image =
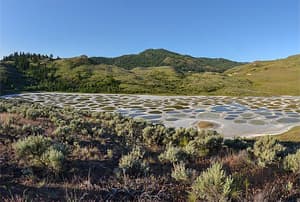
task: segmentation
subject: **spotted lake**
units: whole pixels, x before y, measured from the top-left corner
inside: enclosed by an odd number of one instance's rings
[[[216,96],[163,96],[141,95],[105,94],[85,94],[63,93],[27,93],[23,94],[2,96],[7,99],[18,99],[36,102],[46,105],[54,105],[62,107],[69,106],[84,110],[117,112],[125,116],[129,116],[135,118],[142,118],[157,123],[161,123],[171,127],[201,127],[201,125],[207,125],[221,133],[226,137],[239,136],[248,136],[264,134],[276,134],[281,133],[296,125],[300,125],[300,96],[260,97],[238,97]]]

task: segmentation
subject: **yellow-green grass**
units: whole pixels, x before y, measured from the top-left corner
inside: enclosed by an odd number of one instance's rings
[[[236,96],[248,94],[252,94],[252,92],[249,93],[248,90],[252,84],[250,82],[244,79],[235,78],[224,75],[217,73],[212,73],[206,72],[208,73],[195,73],[188,75],[183,79],[181,83],[180,88],[182,92],[186,92],[188,94],[192,94],[215,95],[232,95]]]
[[[280,59],[271,61],[259,61],[235,67],[225,72],[227,76],[250,80],[254,84],[248,89],[254,92],[252,94],[271,95],[300,95],[300,55],[295,55],[284,59]]]
[[[278,139],[278,140],[288,142],[300,142],[300,126],[295,126],[297,127],[294,127],[288,131],[283,133],[279,135],[274,136]]]

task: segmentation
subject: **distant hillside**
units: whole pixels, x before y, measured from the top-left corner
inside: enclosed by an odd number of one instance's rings
[[[222,73],[208,71],[209,68],[221,69],[221,62],[218,67],[207,65],[205,72],[199,69],[195,72],[185,66],[176,66],[175,60],[182,60],[190,64],[196,61],[200,62],[201,58],[194,58],[190,56],[185,56],[164,50],[147,50],[137,55],[129,55],[116,58],[89,58],[85,56],[61,59],[55,59],[50,56],[45,56],[37,54],[32,54],[16,53],[5,58],[0,63],[0,94],[16,92],[17,91],[51,91],[74,92],[101,93],[163,94],[202,95],[232,95],[236,96],[253,95],[257,96],[262,95],[300,95],[299,89],[300,75],[300,55],[294,56],[285,59],[270,61],[255,62],[234,67]],[[208,63],[213,64],[219,59],[203,59]],[[175,62],[172,66],[170,61]]]
[[[164,49],[149,49],[137,54],[126,55],[122,56],[113,58],[97,57],[93,57],[89,59],[95,64],[104,64],[113,65],[127,69],[132,69],[136,67],[151,67],[166,66],[170,66],[174,67],[176,71],[183,72],[191,71],[194,72],[208,72],[206,71],[215,72],[222,72],[235,66],[243,64],[238,62],[233,61],[221,58],[206,58],[204,57],[200,58],[196,58],[191,56],[178,54]]]
[[[257,61],[247,64],[240,66],[235,67],[225,72],[225,74],[234,78],[246,79],[252,82],[253,84],[250,90],[254,91],[258,94],[275,95],[300,95],[300,54],[283,59],[274,60],[270,61]]]

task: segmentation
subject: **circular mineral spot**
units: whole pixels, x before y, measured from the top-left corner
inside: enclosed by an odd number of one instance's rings
[[[132,102],[128,104],[133,105],[139,105],[143,103],[138,102]]]
[[[130,108],[135,109],[143,110],[145,109],[141,106],[137,105],[133,106],[130,106]]]
[[[182,102],[177,102],[177,105],[184,106],[188,106],[189,104],[190,103]]]
[[[244,118],[249,118],[254,116],[254,114],[252,113],[244,113],[240,115]]]
[[[146,116],[142,116],[141,118],[148,119],[158,119],[162,117],[159,115],[144,115]]]
[[[102,110],[109,110],[107,111],[115,110],[117,108],[110,106],[106,106],[108,107],[103,107]]]
[[[150,111],[147,113],[152,114],[161,114],[163,112],[156,110],[154,111]]]
[[[230,114],[228,115],[227,116],[227,117],[231,117],[235,118],[239,116],[238,114]]]
[[[248,123],[255,125],[263,125],[266,123],[262,120],[252,120]]]
[[[208,106],[212,105],[214,103],[212,102],[204,102],[201,104]]]
[[[264,116],[272,116],[272,113],[270,112],[257,112],[257,114]]]
[[[77,101],[88,101],[90,99],[88,98],[77,98]]]
[[[188,117],[188,114],[182,113],[174,113],[172,116],[180,118],[184,118]]]
[[[75,107],[83,107],[87,106],[82,104],[79,104],[75,105]]]
[[[179,119],[172,117],[164,119],[167,121],[175,121],[179,120]]]
[[[76,105],[78,103],[74,102],[67,102],[64,104]]]
[[[221,112],[226,112],[233,111],[227,106],[214,106],[216,107],[212,107],[212,111]]]
[[[164,108],[163,111],[167,112],[171,112],[175,110],[176,109],[168,108]]]
[[[198,118],[219,118],[220,116],[220,115],[216,113],[204,112],[205,113],[200,113],[198,116]]]
[[[195,112],[205,112],[207,110],[203,109],[196,109]]]
[[[300,119],[296,118],[281,118],[277,120],[277,122],[282,123],[295,123],[300,122]]]
[[[228,112],[226,113],[231,115],[232,114],[240,114],[244,112],[240,111],[229,111],[231,112]]]
[[[192,112],[194,110],[190,109],[186,109],[184,110],[183,111],[183,112],[188,113]]]
[[[92,107],[97,106],[99,105],[95,103],[90,103],[92,104],[88,104],[88,106]]]
[[[293,115],[287,115],[290,117],[296,118],[300,118],[300,115],[299,114],[295,115],[297,114]]]
[[[242,123],[246,123],[248,121],[241,119],[237,119],[233,121],[236,123],[240,123],[238,124]]]
[[[168,106],[168,108],[182,109],[189,109],[189,107],[180,105],[171,105],[173,106]]]
[[[233,120],[237,117],[232,117],[228,116],[228,117],[223,118],[226,120]]]
[[[287,106],[286,107],[286,108],[291,109],[296,109],[297,107],[297,105],[295,104],[291,104]]]
[[[265,116],[266,119],[274,119],[279,117],[275,115],[270,115],[272,116]]]
[[[219,124],[215,123],[216,122],[206,121],[200,121],[197,123],[197,127],[200,129],[208,129],[215,128],[219,127]]]
[[[179,114],[180,112],[175,110],[173,111],[167,111],[166,114]]]
[[[300,114],[299,114],[295,112],[287,112],[286,115],[287,113],[288,117],[296,118],[300,118]]]

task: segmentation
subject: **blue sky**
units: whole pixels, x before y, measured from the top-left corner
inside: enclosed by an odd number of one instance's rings
[[[85,54],[89,56],[116,56],[131,53],[137,53],[148,48],[164,48],[173,51],[199,57],[221,57],[241,61],[248,61],[280,58],[295,54],[300,53],[300,0],[164,0],[25,0],[0,0],[0,57],[16,51],[34,52],[48,54],[52,53],[56,56],[67,57]]]

